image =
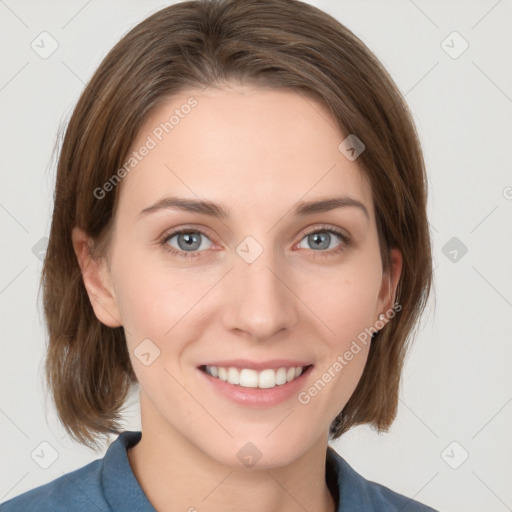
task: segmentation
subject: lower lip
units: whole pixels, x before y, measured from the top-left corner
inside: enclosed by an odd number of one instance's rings
[[[235,385],[211,376],[204,371],[198,368],[199,373],[207,380],[216,391],[233,401],[239,404],[258,407],[267,407],[277,405],[297,395],[303,385],[305,380],[314,366],[309,366],[300,376],[285,384],[276,386],[272,388],[252,388]]]

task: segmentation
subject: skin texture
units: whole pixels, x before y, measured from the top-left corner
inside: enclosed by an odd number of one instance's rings
[[[192,95],[199,103],[123,180],[113,235],[106,259],[91,259],[86,250],[87,234],[78,228],[73,229],[73,240],[91,302],[98,320],[111,327],[123,325],[134,370],[139,381],[143,438],[128,454],[135,475],[156,510],[232,510],[259,511],[334,510],[334,502],[325,482],[325,460],[329,425],[348,400],[362,375],[368,353],[369,343],[305,406],[295,396],[278,405],[260,408],[237,404],[217,392],[204,378],[197,366],[215,360],[241,358],[258,361],[282,358],[308,361],[314,365],[302,389],[307,389],[346,351],[360,332],[375,324],[380,314],[391,308],[402,265],[401,253],[393,248],[391,273],[383,274],[371,189],[355,161],[349,161],[337,148],[345,138],[326,109],[314,100],[292,92],[230,84],[222,87],[188,91],[167,101],[151,114],[134,142],[133,149],[141,147],[153,130]],[[221,220],[198,213],[163,210],[138,217],[139,213],[167,195],[216,201],[231,211],[229,217]],[[365,204],[369,217],[353,205],[300,218],[292,213],[295,203],[345,194]],[[203,232],[197,257],[185,258],[167,253],[165,246],[180,250],[178,235],[160,245],[161,236],[182,227]],[[322,225],[340,229],[351,239],[349,245],[332,233],[328,248],[317,249],[308,235],[315,232],[328,236]],[[252,236],[264,251],[249,265],[235,250],[247,236]],[[146,337],[160,349],[160,356],[146,367],[133,352]],[[249,470],[236,455],[248,441],[261,451],[261,460]]]

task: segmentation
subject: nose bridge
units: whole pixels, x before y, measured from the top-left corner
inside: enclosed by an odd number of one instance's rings
[[[292,327],[296,321],[297,317],[296,306],[293,293],[287,288],[287,277],[280,258],[276,258],[276,253],[271,246],[265,247],[253,237],[249,236],[236,247],[237,255],[228,285],[231,290],[230,297],[227,303],[227,310],[225,318],[227,328],[234,328],[245,331],[259,340],[270,336],[282,329]],[[270,241],[272,236],[267,236],[265,240]]]

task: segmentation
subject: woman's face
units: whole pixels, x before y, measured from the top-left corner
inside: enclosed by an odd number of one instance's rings
[[[380,314],[393,306],[392,296],[400,270],[400,254],[394,250],[392,275],[383,275],[371,189],[355,162],[350,160],[338,149],[344,138],[326,109],[312,99],[290,92],[238,86],[183,93],[159,107],[141,129],[131,151],[138,151],[140,160],[123,179],[105,282],[113,297],[95,305],[96,314],[108,325],[117,317],[124,327],[133,368],[140,383],[143,429],[175,434],[218,461],[233,466],[247,465],[248,455],[262,467],[285,465],[315,445],[326,445],[329,425],[347,402],[361,377],[371,342],[361,343],[365,329],[375,325]],[[309,203],[336,198],[339,207],[311,207]],[[203,201],[207,206],[178,207]]]

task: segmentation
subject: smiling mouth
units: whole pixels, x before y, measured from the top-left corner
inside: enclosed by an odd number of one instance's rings
[[[290,367],[281,367],[277,369],[265,369],[261,371],[246,368],[226,367],[203,365],[198,368],[212,377],[225,382],[242,387],[267,389],[284,385],[296,379],[309,370],[313,365]]]

